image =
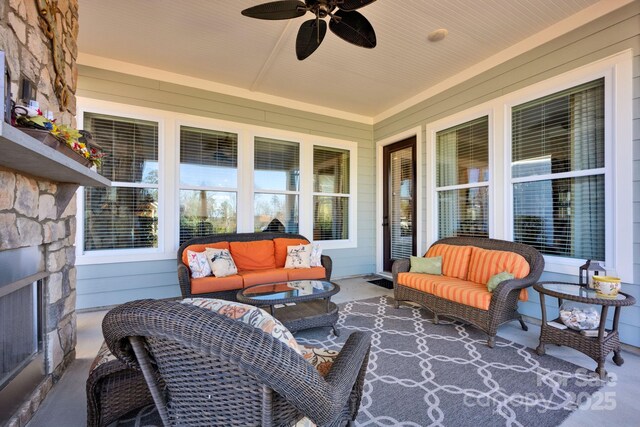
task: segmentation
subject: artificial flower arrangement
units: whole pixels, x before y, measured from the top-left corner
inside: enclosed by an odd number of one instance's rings
[[[54,137],[63,142],[74,151],[83,157],[91,161],[94,166],[100,166],[103,158],[106,154],[93,141],[90,145],[87,140],[91,139],[91,134],[86,131],[80,131],[63,124],[57,124],[55,119],[50,115],[46,118],[38,107],[31,106],[14,106],[16,124],[26,127],[31,128],[48,131]]]

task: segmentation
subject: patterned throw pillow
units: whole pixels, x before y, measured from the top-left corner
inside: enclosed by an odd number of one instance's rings
[[[321,260],[322,250],[319,245],[320,244],[312,244],[312,245],[310,257],[310,266],[313,267],[317,267],[322,266]]]
[[[187,250],[187,255],[188,263],[192,278],[200,278],[208,276],[212,274],[212,270],[208,262],[206,252],[196,252]]]
[[[217,277],[224,277],[237,274],[237,268],[229,251],[230,250],[224,249],[206,248],[206,259],[214,276]]]
[[[294,269],[301,268],[310,268],[311,244],[306,245],[288,246],[287,252],[287,256],[285,264],[285,268],[290,268]]]
[[[302,354],[297,342],[289,330],[279,321],[265,311],[257,307],[245,304],[223,300],[204,298],[190,298],[180,301],[184,304],[190,304],[216,312],[229,318],[237,320],[259,329],[272,336],[291,348],[299,354]]]

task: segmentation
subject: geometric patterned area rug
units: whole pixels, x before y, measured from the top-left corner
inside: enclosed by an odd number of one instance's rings
[[[340,304],[338,326],[341,331],[341,337],[335,337],[328,328],[319,328],[295,333],[296,340],[302,344],[339,350],[352,331],[364,331],[372,336],[372,344],[363,397],[356,425],[365,426],[467,426],[479,427],[504,425],[511,426],[557,426],[605,384],[586,369],[548,355],[538,356],[531,348],[497,337],[494,349],[487,348],[485,334],[471,326],[441,318],[439,325],[434,325],[427,311],[402,304],[399,309],[393,308],[393,299],[388,296]]]

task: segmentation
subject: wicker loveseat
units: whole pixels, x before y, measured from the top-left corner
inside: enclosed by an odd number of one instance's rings
[[[320,267],[289,269],[284,269],[287,247],[310,242],[303,235],[272,232],[260,232],[256,233],[243,233],[221,234],[192,238],[183,243],[177,251],[177,267],[178,277],[182,298],[197,297],[206,297],[231,300],[236,300],[236,295],[239,289],[258,284],[310,279],[325,280],[330,280],[332,268],[332,262],[330,256],[322,255]],[[220,278],[214,277],[192,278],[188,264],[186,251],[202,252],[207,247],[222,249],[229,249],[238,269],[238,274]]]
[[[103,320],[103,331],[108,347],[118,359],[135,370],[142,373],[159,414],[163,425],[252,426],[289,426],[306,417],[319,426],[338,426],[352,423],[358,413],[369,356],[370,337],[361,331],[352,333],[338,354],[334,354],[332,361],[325,371],[276,337],[248,324],[198,306],[171,301],[151,300],[140,300],[123,304],[109,311]],[[90,418],[88,425],[100,425],[99,418]],[[126,396],[135,391],[124,388],[120,391]]]
[[[442,276],[419,273],[410,273],[410,259],[396,260],[393,265],[394,296],[396,309],[400,301],[411,301],[419,304],[433,313],[436,325],[440,315],[455,318],[471,324],[488,334],[488,346],[493,348],[498,327],[504,323],[514,320],[519,320],[523,329],[528,330],[517,310],[518,298],[526,300],[527,296],[526,289],[536,283],[544,269],[544,260],[541,254],[533,247],[523,244],[500,240],[476,237],[451,237],[436,241],[424,256],[442,256]],[[486,285],[488,278],[495,273],[516,269],[521,274],[511,271],[516,278],[504,281],[497,286],[493,292],[488,291]],[[512,254],[518,254],[521,258]]]

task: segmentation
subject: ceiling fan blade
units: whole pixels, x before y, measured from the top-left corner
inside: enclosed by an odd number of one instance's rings
[[[371,24],[363,15],[356,11],[348,11],[338,10],[334,15],[330,22],[329,27],[334,34],[346,41],[355,45],[367,48],[372,48],[376,46],[376,37],[375,32]]]
[[[242,15],[254,18],[268,20],[273,20],[292,19],[304,15],[306,12],[306,6],[304,2],[296,0],[287,0],[283,1],[276,1],[262,4],[242,10]]]
[[[338,8],[345,11],[352,11],[358,9],[374,2],[376,0],[343,0],[343,2],[342,3],[338,3]]]
[[[312,54],[319,46],[326,34],[327,28],[326,20],[312,19],[304,22],[301,26],[298,32],[296,40],[296,53],[298,60],[303,60]]]

